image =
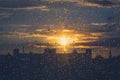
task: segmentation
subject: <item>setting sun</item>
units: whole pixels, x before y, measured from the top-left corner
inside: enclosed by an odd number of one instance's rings
[[[68,43],[68,39],[65,37],[61,37],[60,40],[60,44],[63,45],[67,45]]]
[[[58,30],[57,33],[49,36],[48,35],[47,42],[48,40],[50,45],[51,43],[54,47],[55,44],[55,47],[63,48],[64,47],[70,47],[75,44],[78,40],[78,37],[72,32],[69,31],[71,30],[62,30],[64,31]],[[69,32],[69,33],[68,34],[68,32]]]

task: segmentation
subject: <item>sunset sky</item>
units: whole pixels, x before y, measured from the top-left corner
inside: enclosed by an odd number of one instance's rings
[[[40,52],[40,47],[44,47],[48,45],[53,47],[57,46],[58,48],[63,46],[59,44],[62,36],[64,41],[65,40],[69,41],[69,45],[65,46],[67,47],[74,46],[72,47],[81,48],[94,48],[94,54],[100,54],[104,56],[108,55],[109,50],[112,50],[113,55],[119,55],[120,51],[120,0],[0,0],[0,54],[5,54],[12,51],[12,49],[16,47],[20,48],[24,45],[27,50],[25,51],[31,51],[31,49],[35,52]]]

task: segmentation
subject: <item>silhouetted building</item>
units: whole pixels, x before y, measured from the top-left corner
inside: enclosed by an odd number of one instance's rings
[[[112,59],[112,53],[110,49],[109,54],[109,59]]]
[[[48,48],[44,49],[44,54],[56,54],[56,49],[54,48]]]
[[[86,52],[84,53],[79,53],[75,50],[73,50],[73,51],[70,55],[70,60],[71,68],[71,72],[73,76],[73,80],[81,80],[79,79],[84,80],[92,80],[92,50],[90,49],[86,49]]]
[[[13,50],[13,55],[18,55],[19,54],[19,50],[20,49],[16,48],[14,49]]]

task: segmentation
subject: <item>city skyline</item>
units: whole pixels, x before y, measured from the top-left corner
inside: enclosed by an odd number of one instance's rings
[[[7,54],[9,55],[0,55],[0,79],[3,80],[9,80],[7,79],[14,80],[36,80],[113,80],[117,79],[118,80],[120,79],[119,74],[120,76],[120,56],[114,57],[112,55],[111,50],[109,53],[109,58],[103,58],[102,56],[98,55],[97,57],[93,58],[92,57],[92,49],[86,49],[85,52],[80,54],[75,50],[72,51],[71,54],[58,54],[56,53],[56,49],[52,48],[45,48],[43,54],[35,54],[31,52],[29,54],[25,54],[23,48],[23,53],[20,53],[18,48],[14,48],[16,49],[13,49],[13,55]]]
[[[44,48],[40,48],[39,52],[34,52],[37,51],[33,49],[29,51],[27,51],[27,49],[23,46],[22,48],[18,48],[18,47],[11,50],[11,52],[7,51],[9,52],[5,54],[0,54],[2,56],[3,55],[7,55],[5,56],[9,55],[14,56],[16,52],[17,53],[21,55],[27,55],[31,54],[40,55],[45,55],[43,54],[48,52],[48,53],[50,56],[53,51],[54,54],[63,55],[69,55],[75,52],[80,55],[85,54],[87,50],[91,50],[91,58],[93,58],[93,59],[99,56],[100,56],[106,59],[110,57],[110,56],[114,58],[118,56],[120,56],[120,55],[114,56],[114,52],[113,54],[111,50],[107,50],[106,52],[102,51],[105,53],[97,54],[93,53],[95,52],[95,49],[89,48],[78,48],[80,49],[76,48],[78,49],[71,47],[73,48],[63,48],[59,49],[55,47],[51,47],[51,46]],[[49,51],[52,50],[52,52]],[[47,52],[45,51],[48,50]]]

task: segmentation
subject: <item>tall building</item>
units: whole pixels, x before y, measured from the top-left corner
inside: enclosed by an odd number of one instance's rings
[[[110,49],[109,54],[109,59],[112,59],[112,53]]]
[[[14,49],[13,50],[13,55],[18,55],[19,54],[19,50],[20,49],[16,48]]]
[[[92,80],[92,49],[86,49],[86,52],[84,53],[79,53],[75,50],[72,50],[74,51],[70,54],[71,56],[70,57],[71,71],[73,76],[73,80],[81,80],[79,79],[84,80]]]
[[[86,49],[85,58],[85,72],[86,80],[92,80],[92,49]]]

